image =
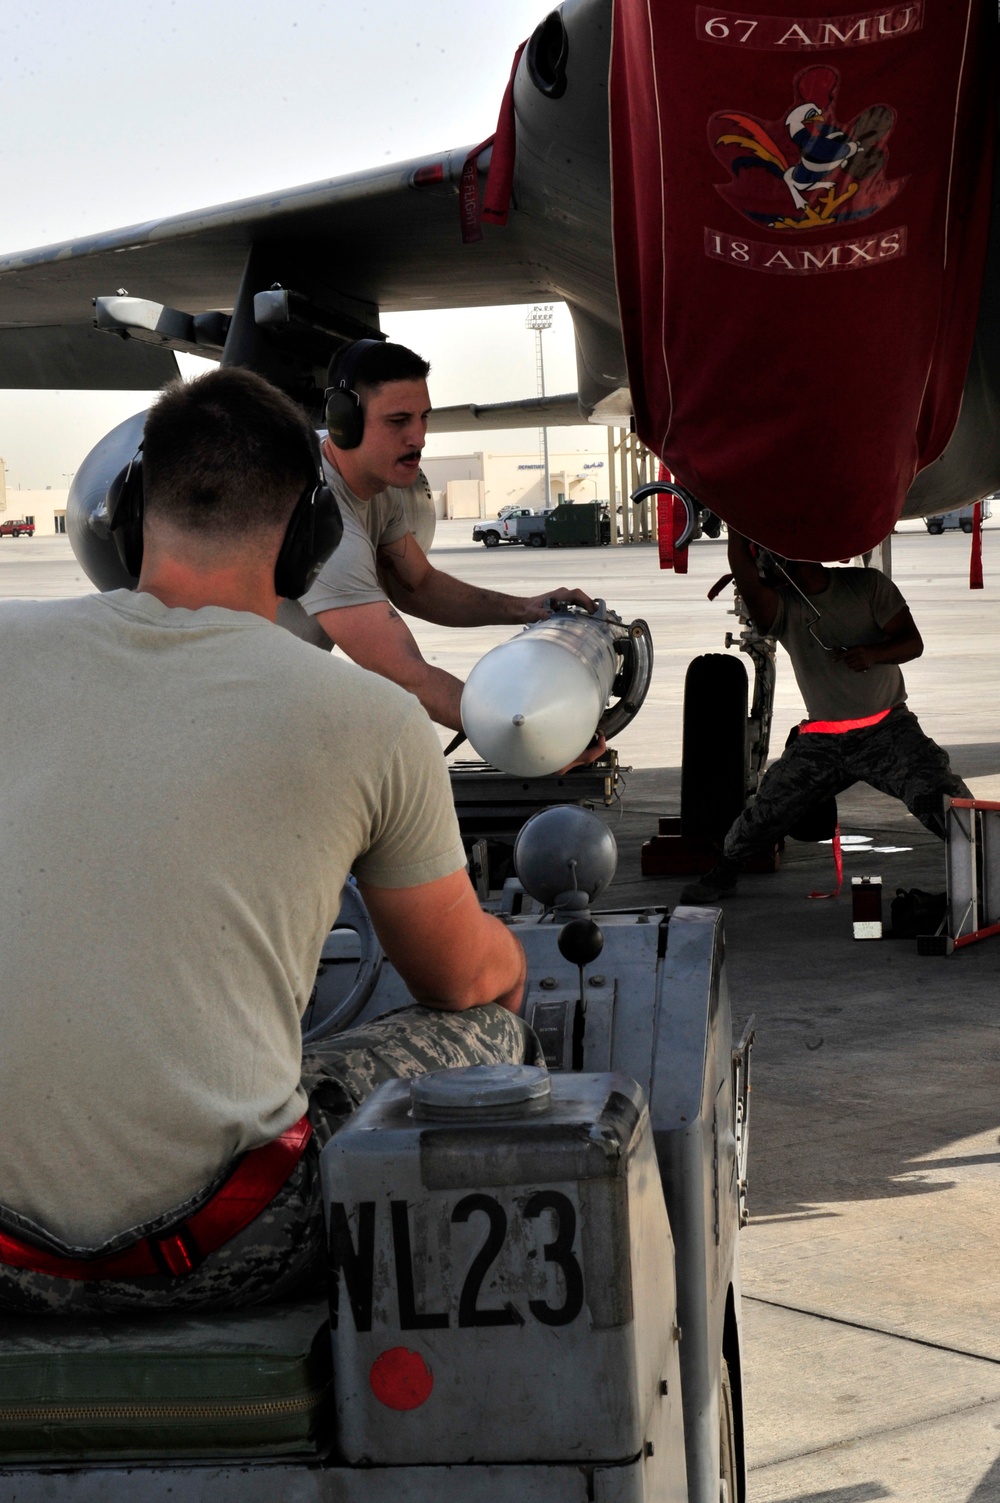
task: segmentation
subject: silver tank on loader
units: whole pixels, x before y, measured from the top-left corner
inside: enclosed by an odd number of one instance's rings
[[[470,672],[461,697],[462,726],[474,750],[501,771],[523,777],[543,776],[562,769],[580,755],[598,732],[609,738],[624,728],[639,710],[649,687],[653,655],[648,625],[640,619],[627,625],[600,599],[592,616],[576,607],[557,606],[549,619],[528,626],[516,637],[485,654]]]

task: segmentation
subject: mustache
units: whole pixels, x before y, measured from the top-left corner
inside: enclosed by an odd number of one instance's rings
[[[405,461],[413,459],[420,459],[422,451],[420,448],[410,448],[398,457],[401,461]]]

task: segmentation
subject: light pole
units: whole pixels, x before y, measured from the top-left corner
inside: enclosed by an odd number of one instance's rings
[[[529,309],[526,321],[526,329],[535,331],[536,345],[536,369],[538,396],[545,397],[544,367],[542,337],[544,331],[551,328],[553,323],[553,305],[534,305]],[[544,425],[541,429],[544,475],[544,506],[547,511],[550,505],[550,477],[547,429]]]

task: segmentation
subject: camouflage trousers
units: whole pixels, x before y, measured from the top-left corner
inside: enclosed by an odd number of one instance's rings
[[[521,1018],[491,1003],[457,1015],[414,1005],[324,1041],[303,1058],[302,1082],[309,1098],[308,1115],[315,1131],[301,1160],[271,1204],[245,1229],[206,1257],[193,1273],[178,1277],[144,1276],[126,1280],[78,1281],[0,1265],[0,1309],[25,1313],[90,1314],[161,1309],[230,1308],[291,1298],[323,1287],[324,1228],[319,1169],[319,1153],[346,1117],[386,1080],[416,1076],[446,1067],[501,1063],[544,1063],[536,1037]],[[92,1256],[105,1256],[150,1235],[168,1231],[204,1205],[234,1167],[230,1164],[210,1186],[156,1220],[119,1234],[101,1248],[86,1250]],[[15,1213],[0,1207],[0,1229],[65,1257],[81,1255]]]
[[[878,725],[838,734],[800,733],[763,776],[755,801],[737,818],[724,839],[723,858],[735,863],[782,838],[819,804],[859,781],[898,798],[933,833],[943,839],[945,835],[942,800],[944,796],[970,797],[966,784],[951,770],[947,753],[921,730],[918,720],[905,706],[897,706]]]

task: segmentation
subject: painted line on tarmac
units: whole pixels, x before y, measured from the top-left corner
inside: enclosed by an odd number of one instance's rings
[[[1000,1357],[991,1357],[984,1354],[918,1337],[906,1335],[895,1331],[823,1312],[744,1293],[742,1297],[744,1301],[801,1314],[840,1325],[883,1336],[950,1354],[958,1355],[1000,1367]]]
[[[962,1415],[967,1415],[997,1406],[997,1399],[984,1399],[936,1413],[869,1430],[862,1430],[853,1435],[815,1447],[747,1466],[747,1473],[759,1479],[761,1474],[834,1451],[847,1451],[895,1434],[911,1433]],[[862,1495],[849,1488],[843,1491],[800,1494],[778,1503],[820,1503],[837,1498],[852,1499],[856,1496],[860,1499]],[[871,1499],[897,1497],[896,1493],[881,1492],[868,1495]],[[968,1503],[973,1503],[977,1493],[969,1494]]]

